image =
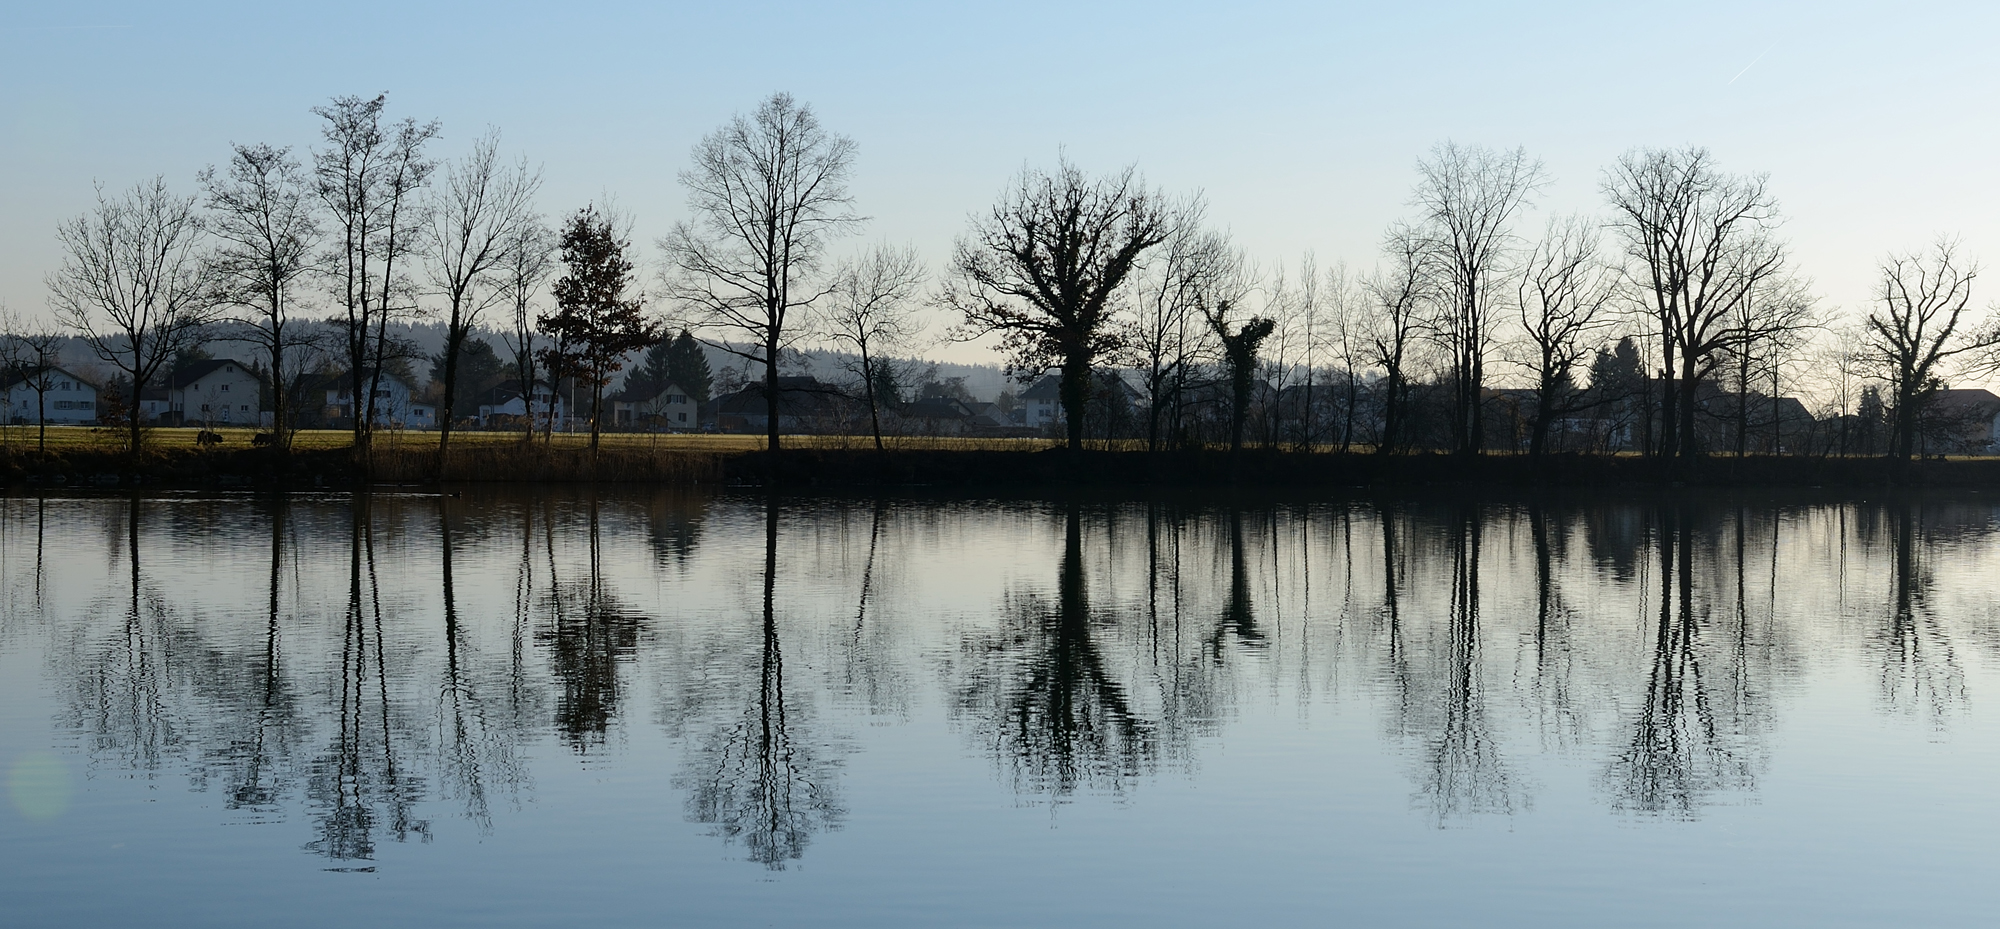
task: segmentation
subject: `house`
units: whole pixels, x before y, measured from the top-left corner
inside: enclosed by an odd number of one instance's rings
[[[373,371],[363,374],[364,389],[373,384],[373,396],[370,406],[370,414],[377,425],[393,428],[424,429],[436,428],[436,406],[416,401],[416,389],[408,381],[392,372],[383,372],[377,380]],[[323,377],[311,389],[324,395],[324,415],[332,419],[352,420],[355,408],[351,377],[344,372]]]
[[[1057,374],[1043,374],[1020,395],[1023,418],[1021,424],[1031,428],[1050,427],[1064,420],[1060,395],[1061,376]]]
[[[684,390],[676,385],[669,384],[656,391],[628,388],[611,398],[612,422],[617,428],[647,428],[685,431],[699,428],[700,421],[697,401]]]
[[[1996,450],[1996,439],[2000,439],[2000,397],[1988,390],[1977,388],[1942,389],[1933,394],[1928,404],[1921,433],[1924,450],[1934,453],[1953,451],[1964,453],[1990,453]]]
[[[267,427],[268,414],[263,405],[263,379],[256,370],[240,361],[225,358],[196,361],[175,369],[160,382],[141,391],[139,411],[143,419],[165,425],[242,426]]]
[[[856,428],[865,421],[866,411],[859,411],[835,388],[809,376],[787,376],[777,378],[780,431],[792,433],[824,433]],[[769,420],[769,409],[763,383],[754,383],[734,392],[716,397],[712,402],[712,421],[720,432],[766,433]]]
[[[93,383],[65,369],[50,364],[20,369],[7,374],[0,389],[7,405],[6,421],[16,424],[95,424],[97,420],[97,388]]]
[[[497,384],[488,392],[487,401],[478,406],[478,421],[481,428],[518,428],[531,417],[533,428],[540,429],[557,427],[567,420],[567,403],[561,393],[545,382],[536,380],[527,391],[522,390],[520,379],[510,379]]]

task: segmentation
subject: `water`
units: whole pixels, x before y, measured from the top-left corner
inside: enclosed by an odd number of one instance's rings
[[[0,501],[0,897],[5,925],[1324,925],[1989,925],[2000,718],[1987,707],[2000,682],[2000,510],[1985,497],[1855,500],[1682,497],[1489,502],[1409,497],[1234,506],[1212,501],[856,500],[467,490],[466,495],[15,497]]]

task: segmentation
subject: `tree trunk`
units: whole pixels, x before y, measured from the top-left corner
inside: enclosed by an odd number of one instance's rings
[[[777,380],[777,366],[779,347],[775,334],[766,343],[766,364],[765,393],[767,412],[767,450],[774,455],[780,451],[780,401]]]
[[[865,398],[869,409],[874,447],[878,452],[885,450],[879,418],[879,403],[876,379],[876,372],[869,353],[864,343],[860,349],[863,365]]]
[[[444,349],[443,394],[439,414],[440,441],[438,447],[438,462],[441,471],[451,434],[456,394],[456,377],[458,356],[468,333],[465,327],[458,321],[459,311],[454,307],[452,320],[448,327]]]
[[[1090,389],[1091,369],[1088,360],[1077,356],[1072,356],[1064,360],[1059,388],[1060,400],[1066,419],[1067,447],[1072,451],[1081,451],[1084,431],[1084,418]]]

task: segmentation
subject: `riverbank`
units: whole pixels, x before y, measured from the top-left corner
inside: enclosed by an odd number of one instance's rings
[[[610,444],[594,453],[583,446],[511,443],[458,446],[441,459],[434,446],[381,445],[365,456],[345,447],[298,448],[286,455],[269,448],[153,446],[136,462],[117,449],[73,446],[42,451],[17,446],[0,450],[0,480],[10,486],[60,486],[206,488],[345,488],[371,483],[606,483],[738,487],[841,488],[950,487],[1023,490],[1039,487],[1385,487],[1408,486],[1607,487],[1709,486],[1714,487],[2000,487],[2000,458],[1962,458],[1896,463],[1877,458],[1715,457],[1672,468],[1637,456],[1547,456],[1491,455],[1468,459],[1436,454],[1377,455],[1249,450],[1235,457],[1219,451],[1168,452],[955,448],[932,449],[794,448],[775,457],[747,448],[709,450]]]

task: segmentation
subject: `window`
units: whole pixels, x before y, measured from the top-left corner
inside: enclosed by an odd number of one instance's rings
[[[680,412],[678,415],[678,419],[681,423],[687,421],[687,414],[684,412]]]
[[[202,412],[208,412],[210,409],[210,405],[206,404],[201,404],[200,408]]]
[[[239,405],[239,410],[247,412],[250,409],[248,404]]]
[[[220,392],[229,392],[230,385],[226,383],[219,385]]]
[[[74,405],[73,401],[63,400],[56,400],[53,405],[56,410],[67,410],[72,409]]]
[[[84,400],[82,401],[77,401],[76,406],[77,409],[86,410],[90,410],[94,409],[94,401],[90,400]]]

